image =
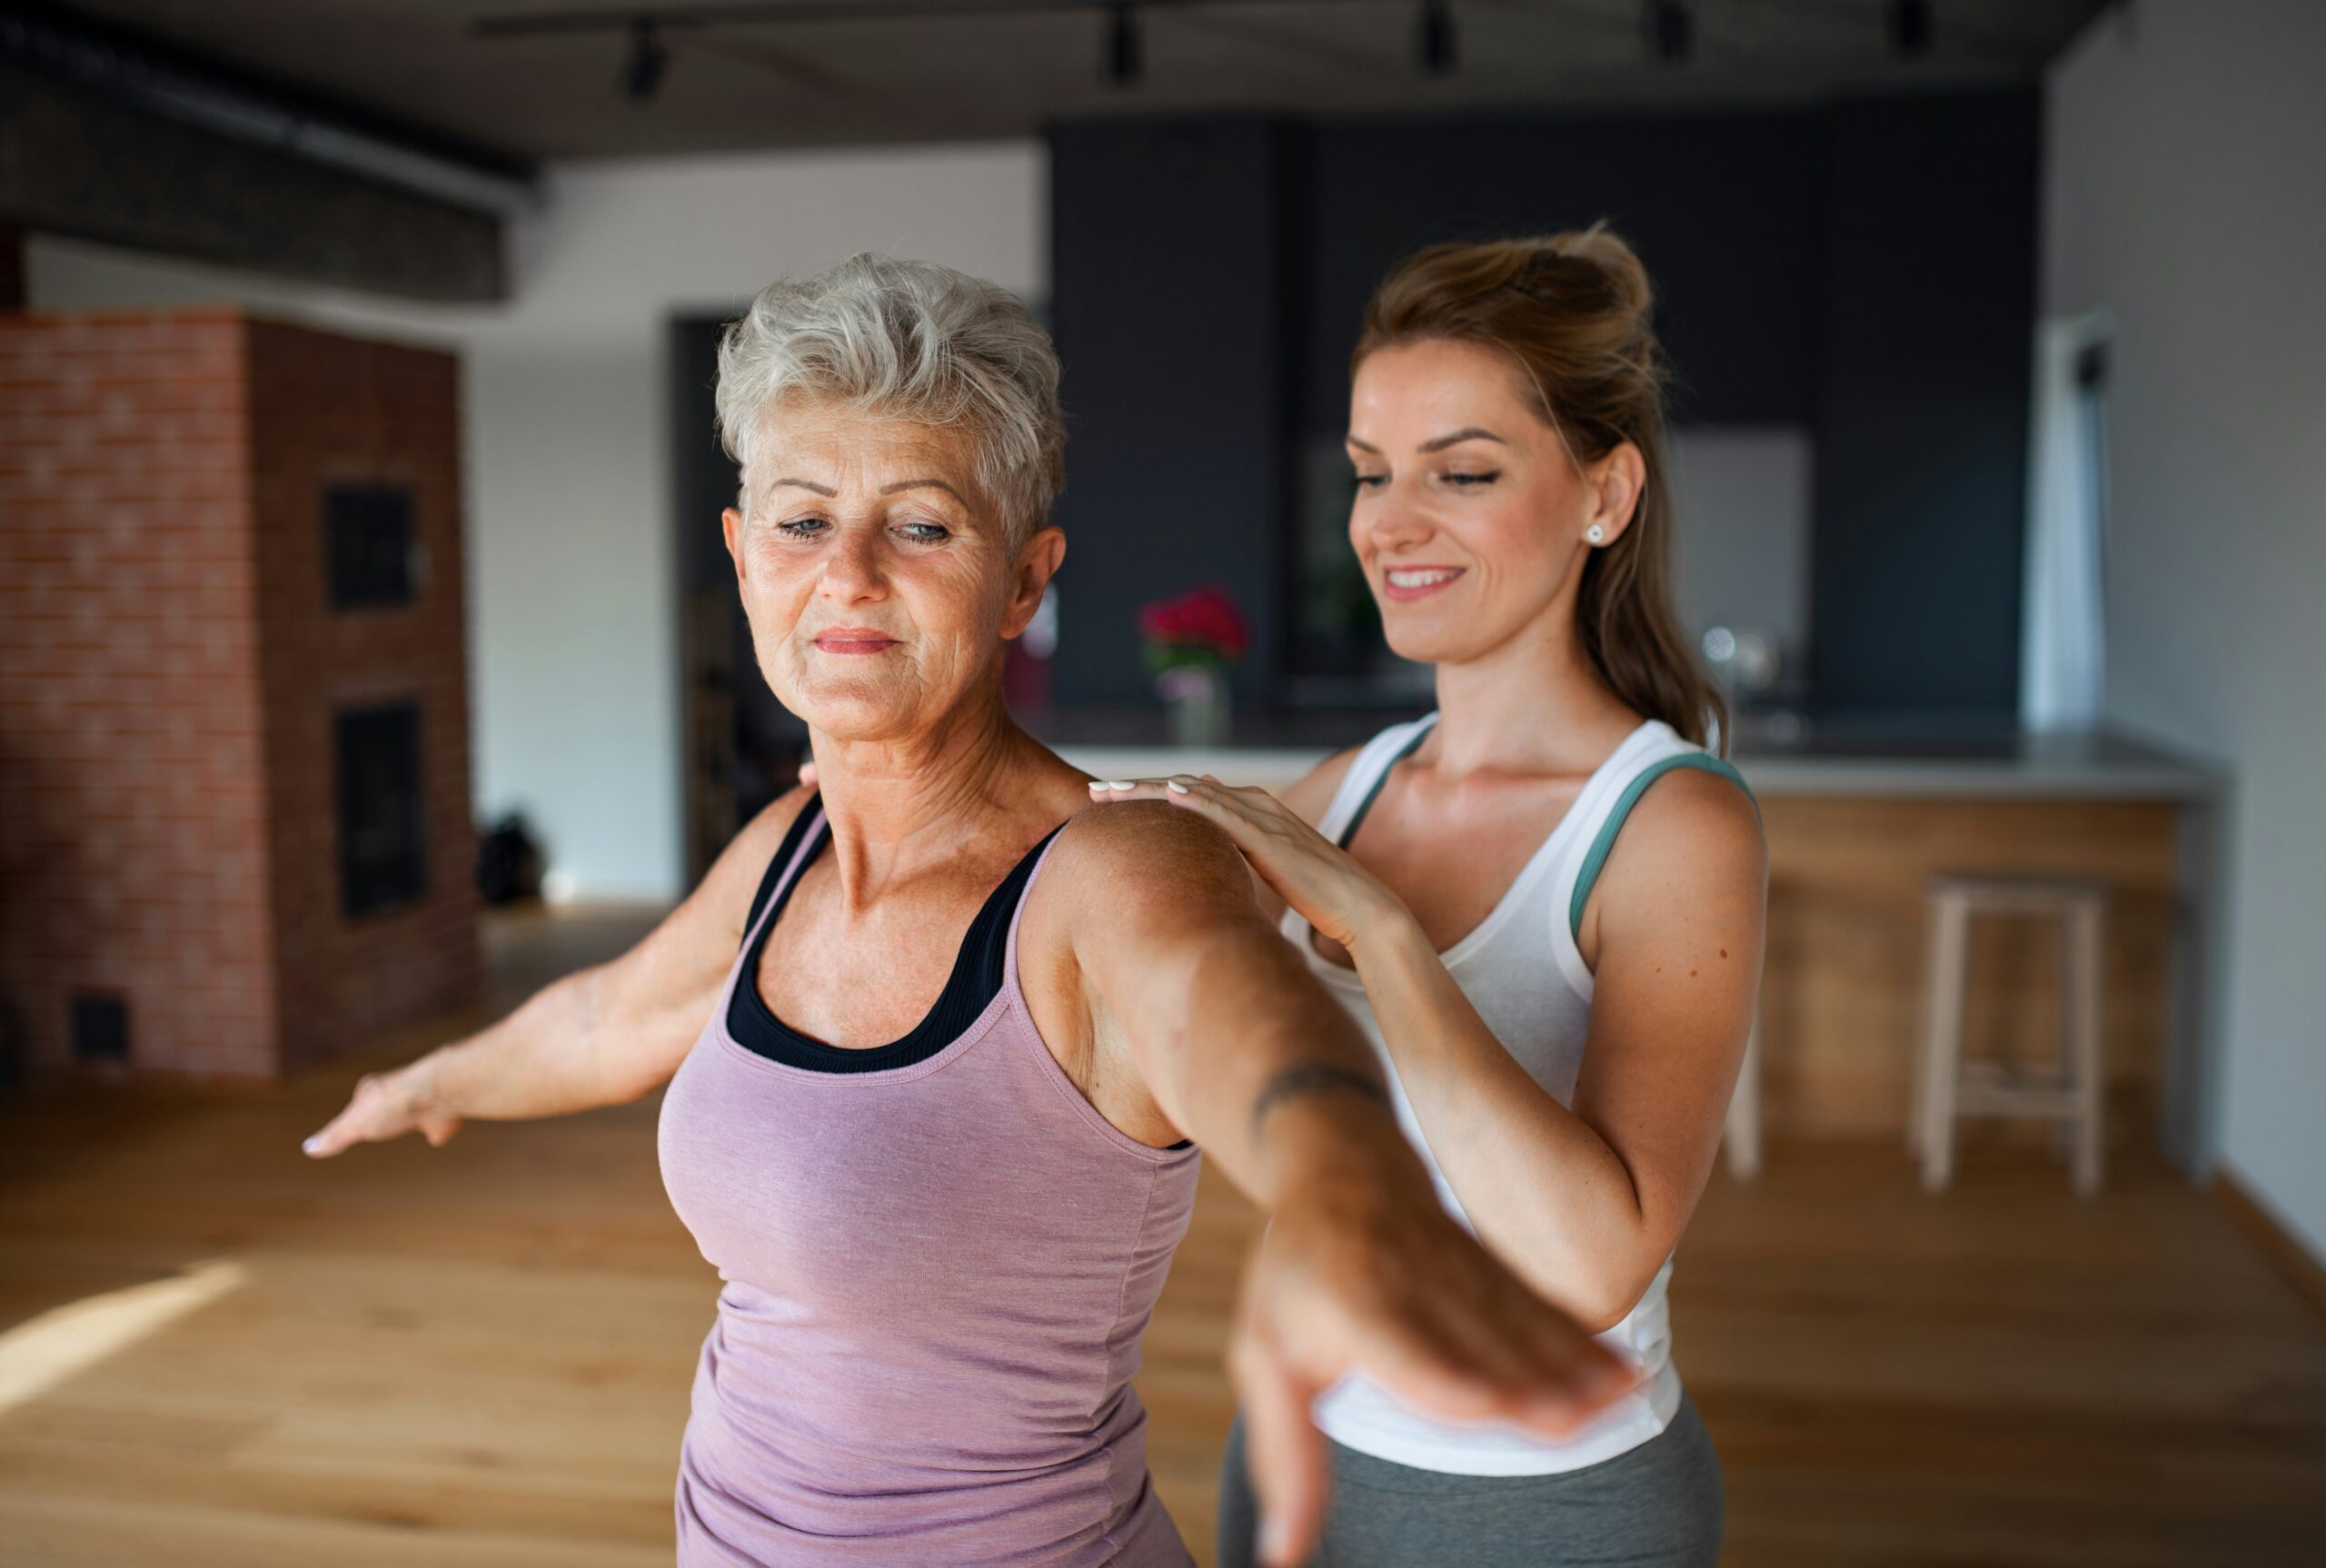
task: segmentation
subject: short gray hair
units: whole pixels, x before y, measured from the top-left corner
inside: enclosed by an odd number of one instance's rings
[[[936,264],[863,253],[804,279],[779,281],[760,293],[744,316],[729,324],[721,341],[715,410],[728,454],[746,469],[761,418],[793,396],[846,403],[931,426],[967,428],[976,442],[979,486],[1001,512],[1014,543],[1042,525],[1063,482],[1064,422],[1058,397],[1059,365],[1052,343],[1021,302],[997,285]]]

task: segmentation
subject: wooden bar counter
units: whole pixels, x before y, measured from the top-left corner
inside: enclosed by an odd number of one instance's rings
[[[2207,1163],[2201,1139],[2219,897],[2217,841],[2228,781],[2210,768],[2108,733],[2032,735],[1988,727],[1807,726],[1784,719],[1744,724],[1734,758],[1761,801],[1771,854],[1770,932],[1762,997],[1764,1124],[1774,1138],[1903,1135],[1921,990],[1928,878],[1940,870],[2068,873],[2105,878],[2114,890],[2107,925],[2105,1002],[2112,1144],[2156,1147],[2193,1175]],[[1071,761],[1101,777],[1133,778],[1188,771],[1280,789],[1332,751],[1391,721],[1378,715],[1344,739],[1322,719],[1247,724],[1235,743],[1202,750],[1144,743],[1136,717],[1076,715],[1036,728]],[[2057,935],[2038,922],[2000,918],[1980,921],[1972,942],[1965,1051],[1974,1055],[2050,1057],[2058,1028]],[[1970,1142],[2041,1136],[2023,1128],[1966,1128]]]

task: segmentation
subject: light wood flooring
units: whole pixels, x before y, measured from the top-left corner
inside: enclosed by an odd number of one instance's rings
[[[455,1019],[383,1043],[278,1090],[196,1094],[79,1085],[0,1098],[0,1564],[9,1568],[641,1568],[671,1561],[670,1485],[695,1355],[716,1282],[665,1204],[655,1166],[653,1102],[547,1123],[472,1126],[442,1151],[413,1140],[315,1165],[297,1149],[363,1069],[406,1057],[476,1021]],[[2150,1166],[2119,1164],[2100,1200],[2078,1203],[2058,1167],[2019,1147],[1973,1150],[1953,1192],[1926,1197],[1895,1146],[1777,1144],[1757,1185],[1715,1183],[1682,1253],[1675,1278],[1676,1356],[1725,1464],[1732,1565],[2326,1563],[2326,1325],[2208,1199]],[[1231,1409],[1218,1352],[1250,1211],[1210,1178],[1146,1345],[1158,1484],[1199,1558],[1208,1563],[1215,1457]],[[497,920],[491,936],[499,1006],[569,966],[619,949],[642,928],[638,913]]]

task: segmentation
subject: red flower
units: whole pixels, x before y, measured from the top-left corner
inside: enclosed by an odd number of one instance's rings
[[[1240,658],[1249,645],[1247,623],[1224,588],[1209,584],[1172,600],[1151,602],[1141,609],[1138,620],[1141,635],[1151,644],[1163,648],[1193,648],[1208,650],[1228,660]]]

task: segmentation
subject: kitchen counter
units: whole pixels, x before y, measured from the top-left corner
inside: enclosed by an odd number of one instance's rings
[[[2133,800],[2202,803],[2217,799],[2227,781],[2220,770],[2114,732],[2030,733],[1984,723],[1819,722],[1748,715],[1740,724],[1732,759],[1757,794],[1766,797],[1829,796],[1894,798]],[[1358,743],[1407,714],[1336,711],[1241,719],[1229,741],[1191,749],[1169,744],[1162,714],[1151,710],[1062,711],[1031,728],[1075,766],[1101,778],[1151,778],[1171,773],[1209,773],[1231,782],[1282,788],[1337,751]]]
[[[2112,888],[2104,964],[2112,1142],[2156,1145],[2193,1175],[2204,1169],[2209,1042],[2218,1037],[2214,978],[2222,968],[2220,836],[2232,781],[2220,769],[2114,732],[2033,734],[1992,722],[1817,721],[1781,714],[1744,716],[1732,756],[1760,800],[1769,847],[1771,909],[1762,997],[1765,1116],[1779,1145],[1786,1135],[1894,1136],[1902,1126],[1919,1009],[1930,878],[1949,870],[2063,873],[2099,878]],[[1069,761],[1099,778],[1152,778],[1182,771],[1278,789],[1405,715],[1383,710],[1242,716],[1229,743],[1198,749],[1173,747],[1158,710],[1059,712],[1031,727]],[[2054,934],[2021,921],[1983,920],[1973,939],[1972,1053],[2042,1059],[2059,1026]]]

